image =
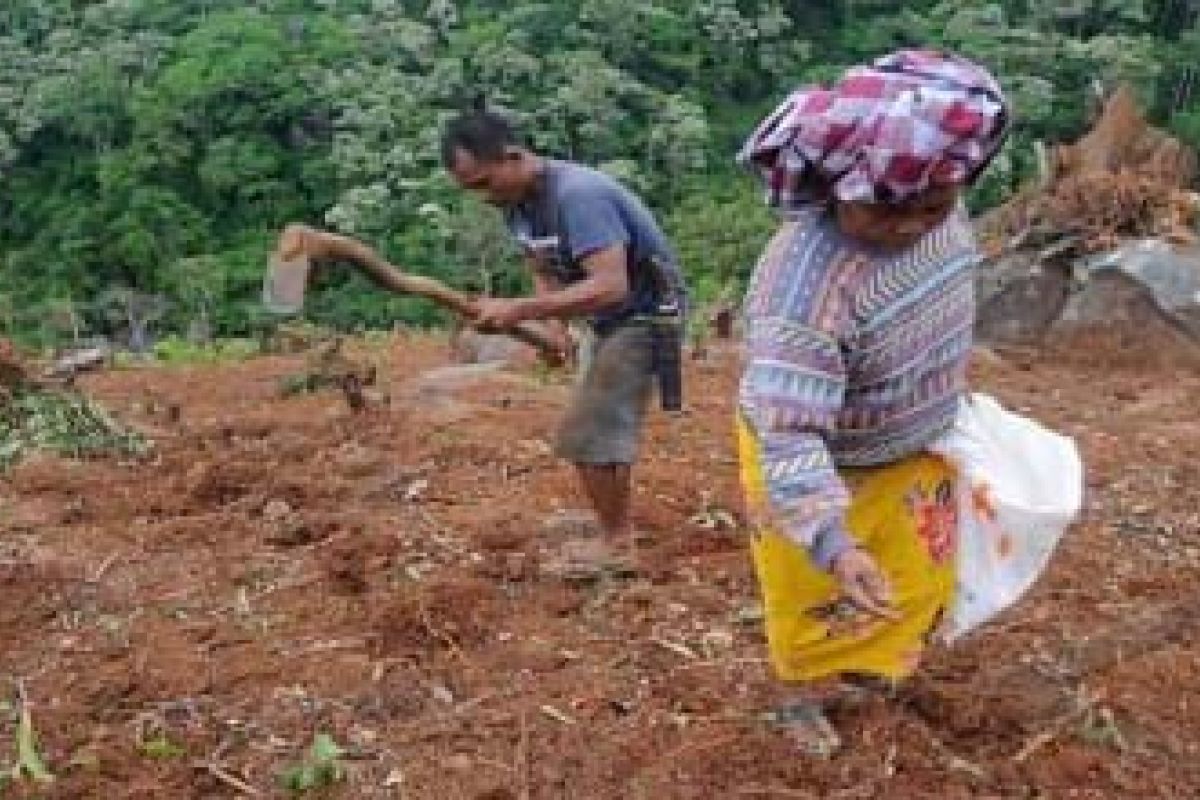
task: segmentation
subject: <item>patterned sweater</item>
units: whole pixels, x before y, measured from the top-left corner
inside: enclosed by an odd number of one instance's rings
[[[951,425],[964,384],[974,316],[973,268],[979,258],[965,212],[952,213],[942,225],[905,251],[885,252],[843,236],[828,209],[816,206],[802,209],[777,232],[756,267],[745,302],[749,353],[740,388],[740,410],[759,440],[773,523],[787,536],[807,548],[815,563],[828,571],[836,557],[852,545],[843,520],[851,498],[836,468],[880,465],[920,452]]]

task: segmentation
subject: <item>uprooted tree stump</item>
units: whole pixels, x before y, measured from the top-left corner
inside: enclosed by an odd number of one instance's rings
[[[1200,254],[1195,228],[1200,212],[1200,198],[1190,190],[1197,173],[1197,157],[1185,144],[1148,124],[1128,86],[1121,86],[1107,99],[1092,129],[1076,142],[1051,149],[1045,176],[981,219],[977,227],[990,258],[978,270],[978,333],[990,342],[1039,341],[1048,335],[1116,326],[1136,329],[1142,339],[1194,347],[1200,340]]]
[[[1122,84],[1107,99],[1092,129],[1076,142],[1052,148],[1047,176],[1019,192],[1012,200],[982,218],[979,227],[983,239],[994,249],[1019,246],[1031,235],[1050,233],[1078,237],[1081,251],[1098,252],[1112,247],[1124,239],[1151,236],[1188,245],[1197,241],[1194,228],[1200,208],[1196,195],[1190,189],[1197,172],[1197,156],[1183,143],[1147,122],[1130,87]]]

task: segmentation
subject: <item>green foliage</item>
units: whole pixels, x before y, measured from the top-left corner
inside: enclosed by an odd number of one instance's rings
[[[482,0],[244,0],[80,2],[7,0],[0,11],[0,221],[0,327],[26,341],[45,346],[96,333],[119,334],[129,323],[97,309],[100,299],[122,290],[167,301],[152,323],[156,333],[252,336],[269,325],[257,303],[264,258],[281,226],[291,220],[323,225],[361,237],[400,264],[472,291],[518,292],[529,286],[495,213],[466,198],[449,183],[439,163],[438,133],[444,119],[480,90],[520,119],[533,145],[550,154],[594,163],[638,190],[667,223],[702,298],[744,278],[773,222],[731,156],[758,117],[799,82],[831,79],[847,66],[905,44],[943,46],[979,59],[997,72],[1018,109],[1010,147],[970,199],[976,209],[1002,202],[1033,170],[1033,144],[1077,136],[1088,121],[1095,82],[1131,81],[1157,115],[1190,142],[1200,143],[1199,4],[1161,0],[916,0],[902,4],[881,0],[571,0],[495,3]],[[330,270],[311,297],[309,318],[345,330],[440,324],[444,317],[427,303],[386,296],[345,271]],[[77,324],[63,325],[62,303],[72,304]]]
[[[294,796],[300,796],[330,787],[345,779],[345,769],[341,761],[345,752],[329,734],[320,733],[315,736],[306,755],[300,762],[285,769],[280,778],[280,782],[284,789]]]
[[[711,180],[689,183],[680,202],[665,222],[668,233],[676,243],[681,261],[690,279],[693,299],[700,302],[712,300],[728,287],[741,287],[754,268],[761,250],[775,229],[777,221],[763,201],[759,187],[749,181],[729,182]]]
[[[22,702],[15,728],[16,761],[4,777],[17,785],[27,780],[39,784],[49,784],[54,782],[54,776],[49,770],[39,752],[37,744],[37,735],[32,722],[32,717],[27,705]],[[4,782],[0,782],[0,788],[4,787]]]
[[[154,343],[153,354],[157,360],[166,364],[178,365],[223,363],[241,361],[261,353],[261,346],[257,340],[233,338],[215,340],[207,343],[197,343],[178,336],[167,336]]]
[[[108,454],[141,455],[149,449],[150,443],[137,432],[123,427],[91,400],[71,392],[51,390],[29,385],[18,385],[7,390],[7,395],[0,404],[0,469],[8,468],[30,452],[40,450],[76,458]]]
[[[1169,126],[1172,133],[1193,148],[1200,148],[1200,109],[1178,112],[1172,115]]]
[[[184,757],[188,753],[185,749],[173,742],[164,735],[161,734],[155,737],[139,743],[138,750],[142,756],[152,760],[171,760]]]

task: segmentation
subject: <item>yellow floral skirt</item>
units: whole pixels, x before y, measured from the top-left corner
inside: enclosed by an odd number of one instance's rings
[[[779,678],[786,681],[811,681],[843,673],[871,674],[895,680],[909,676],[917,666],[929,635],[953,597],[955,581],[954,558],[958,524],[954,488],[955,474],[948,462],[927,453],[877,468],[845,470],[841,473],[853,496],[846,520],[851,537],[875,558],[890,584],[898,621],[881,620],[858,611],[842,597],[836,580],[813,564],[804,548],[771,529],[759,444],[751,428],[739,418],[737,432],[743,489],[751,516],[756,523],[752,551],[763,602],[770,659]]]

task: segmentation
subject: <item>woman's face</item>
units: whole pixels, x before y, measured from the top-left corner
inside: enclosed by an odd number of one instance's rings
[[[959,186],[933,187],[919,196],[899,204],[883,204],[860,202],[837,202],[836,207],[837,221],[842,232],[848,236],[890,250],[904,249],[915,244],[928,233],[940,225],[956,206],[960,192]]]

